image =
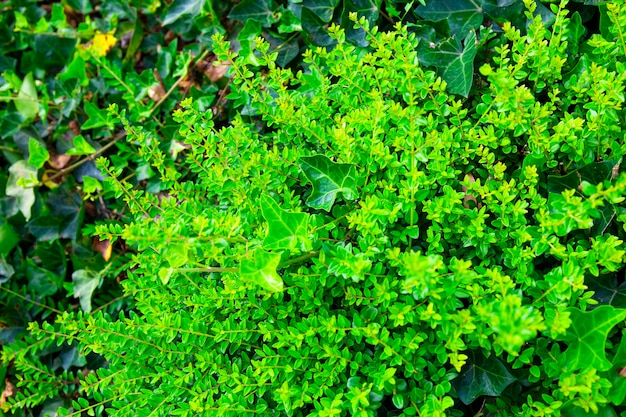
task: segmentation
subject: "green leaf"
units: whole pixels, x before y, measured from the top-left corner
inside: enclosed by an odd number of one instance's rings
[[[306,251],[310,247],[311,243],[307,235],[308,231],[308,227],[309,215],[305,213],[293,213],[282,210],[272,198],[267,196],[262,196],[260,201],[263,218],[268,222],[269,229],[263,243],[263,248],[271,250],[279,250],[283,249],[292,250],[298,248],[302,251]]]
[[[81,134],[77,136],[72,139],[74,147],[66,151],[66,154],[74,156],[81,155],[90,155],[96,152],[96,151],[85,139]]]
[[[362,29],[355,29],[353,24],[349,17],[350,13],[355,12],[359,18],[364,17],[369,22],[371,26],[374,26],[378,18],[381,4],[381,0],[344,0],[343,10],[341,18],[342,27],[344,27],[346,31],[346,39],[352,43],[359,46],[364,47],[369,44],[365,31]]]
[[[281,255],[277,253],[270,253],[258,248],[254,252],[251,260],[245,259],[241,262],[240,271],[241,277],[246,280],[256,283],[265,289],[271,292],[279,292],[283,290],[283,281],[276,271],[280,261]]]
[[[111,125],[108,119],[106,110],[102,110],[97,107],[89,102],[85,101],[83,104],[84,105],[84,109],[89,118],[81,127],[81,129],[91,129]]]
[[[80,86],[87,86],[89,82],[86,72],[86,64],[84,60],[81,56],[77,55],[70,63],[63,72],[58,75],[58,78],[62,81],[66,81],[72,79],[76,79],[80,81]]]
[[[28,145],[29,153],[28,163],[33,166],[37,168],[41,168],[49,159],[50,155],[46,148],[39,143],[36,139],[30,137]]]
[[[18,243],[20,241],[20,237],[15,231],[11,224],[3,218],[0,218],[0,258],[5,258]]]
[[[467,97],[471,88],[473,80],[474,67],[473,63],[477,52],[476,43],[476,36],[474,31],[470,31],[464,41],[465,47],[458,38],[452,37],[437,45],[428,45],[422,41],[419,45],[419,60],[422,65],[436,67],[440,76],[447,84],[447,89],[450,93],[457,94]]]
[[[28,289],[34,292],[39,297],[43,297],[55,294],[60,286],[62,285],[63,279],[62,277],[50,270],[37,266],[32,259],[28,258],[27,261],[26,273],[28,280]]]
[[[169,25],[186,16],[193,19],[201,13],[206,0],[174,0],[169,6],[162,23],[163,26]]]
[[[588,286],[588,290],[594,292],[593,298],[602,305],[611,305],[618,308],[626,308],[626,282],[619,283],[614,273],[597,277],[590,276],[585,282]]]
[[[621,340],[616,352],[612,360],[613,367],[609,372],[609,377],[612,387],[608,397],[611,402],[616,405],[626,405],[626,377],[622,375],[626,370],[626,333],[622,332]]]
[[[92,1],[88,0],[66,0],[66,4],[73,9],[78,11],[83,15],[91,13],[93,9],[92,5]]]
[[[484,357],[482,353],[469,351],[468,354],[469,359],[462,372],[454,382],[459,398],[466,405],[471,403],[481,395],[485,395],[497,397],[503,392],[506,387],[513,383],[516,379],[508,370],[501,361],[494,356]]]
[[[355,173],[355,166],[351,164],[340,164],[332,162],[329,158],[323,155],[316,155],[309,157],[304,157],[300,159],[300,166],[306,176],[311,182],[313,186],[313,191],[305,203],[311,207],[330,211],[334,203],[338,193],[342,193],[345,199],[352,200],[358,198],[358,196]]]
[[[75,298],[79,298],[81,307],[84,312],[90,313],[92,308],[91,301],[92,295],[95,289],[101,284],[102,278],[99,272],[85,269],[75,271],[72,275],[72,279],[74,286],[73,294]]]
[[[231,19],[238,20],[244,22],[250,19],[258,20],[265,28],[271,26],[276,20],[273,13],[271,5],[271,0],[244,0],[234,7],[228,16]]]
[[[586,368],[595,368],[601,371],[609,370],[613,364],[606,358],[605,347],[608,334],[611,329],[626,318],[626,309],[617,309],[607,304],[588,312],[583,312],[575,308],[569,308],[565,311],[570,313],[571,324],[564,335],[559,336],[557,340],[566,342],[569,348],[563,353],[570,370]]]
[[[444,20],[448,22],[450,29],[452,35],[456,35],[462,38],[466,36],[470,30],[475,30],[483,23],[483,6],[484,0],[431,0],[424,6],[418,6],[414,13],[425,20],[438,21]]]
[[[188,262],[188,249],[186,245],[182,243],[169,243],[165,248],[165,250],[162,255],[164,259],[168,262],[171,268],[178,268],[182,266]]]
[[[17,200],[18,207],[27,221],[31,218],[31,209],[35,201],[35,194],[32,186],[37,183],[37,168],[20,159],[9,167],[9,178],[6,187],[6,195],[15,197]]]
[[[47,69],[55,67],[61,70],[67,63],[73,55],[78,40],[75,38],[66,38],[56,35],[46,35],[40,34],[35,36],[34,47],[34,51],[36,58],[35,64],[40,68]]]
[[[321,20],[326,23],[330,22],[333,16],[335,9],[339,3],[339,0],[304,0],[302,6],[308,9],[314,14]]]
[[[37,116],[39,108],[38,98],[34,79],[32,73],[28,73],[24,78],[16,100],[15,101],[15,105],[18,111],[25,120],[32,120]]]

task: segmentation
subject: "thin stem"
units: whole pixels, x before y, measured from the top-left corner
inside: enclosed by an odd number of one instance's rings
[[[62,314],[62,312],[61,311],[49,306],[45,304],[40,303],[34,300],[28,298],[18,293],[11,290],[5,286],[0,286],[0,290],[6,291],[7,292],[25,301],[30,303],[44,308],[54,312],[58,314]]]
[[[90,155],[85,158],[78,161],[66,168],[61,169],[55,174],[48,178],[48,181],[53,181],[58,178],[66,174],[71,172],[85,163],[94,160],[94,158],[101,154],[111,147],[120,140],[126,135],[126,131],[123,130],[116,135],[111,142],[107,144],[98,150],[94,153]],[[44,183],[40,183],[37,185],[41,185]]]

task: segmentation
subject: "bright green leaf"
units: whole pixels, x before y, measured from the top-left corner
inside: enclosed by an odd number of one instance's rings
[[[82,269],[75,271],[72,275],[72,280],[74,284],[74,289],[73,294],[75,298],[79,298],[81,307],[87,313],[91,312],[92,307],[91,302],[92,295],[95,289],[101,284],[102,278],[100,274],[96,271]]]
[[[186,245],[182,243],[171,243],[167,245],[166,244],[164,253],[162,255],[164,259],[168,262],[171,268],[178,268],[182,266],[188,262],[188,249]]]
[[[271,0],[243,0],[232,9],[232,10],[227,17],[244,22],[250,19],[254,19],[262,23],[263,27],[270,27],[275,21],[275,19],[271,5]]]
[[[30,137],[28,145],[29,153],[28,163],[33,166],[37,168],[41,168],[49,159],[50,155],[46,148],[39,143],[36,139]]]
[[[447,84],[447,89],[450,93],[457,94],[467,97],[471,88],[473,80],[474,67],[473,63],[477,52],[476,43],[476,36],[474,31],[470,31],[464,42],[464,47],[458,38],[452,37],[438,45],[432,46],[420,42],[419,55],[419,61],[423,65],[436,67],[440,76]]]
[[[90,155],[95,153],[95,149],[88,143],[82,135],[79,135],[73,138],[73,143],[74,147],[66,152],[66,154],[74,156],[79,155]]]
[[[24,78],[16,100],[15,101],[15,105],[19,113],[27,120],[33,119],[38,115],[39,106],[35,82],[32,73],[28,73]]]
[[[626,333],[622,332],[621,341],[612,360],[612,368],[609,372],[609,378],[612,384],[612,387],[608,397],[613,404],[618,405],[626,405],[626,377],[621,374],[626,371]]]
[[[81,129],[91,129],[111,125],[108,119],[106,110],[102,110],[97,107],[89,102],[86,101],[82,104],[84,105],[84,109],[87,114],[89,118],[81,127]]]
[[[283,280],[276,271],[281,258],[281,254],[267,252],[259,248],[254,251],[251,259],[245,259],[241,262],[240,271],[241,277],[246,280],[256,283],[265,289],[271,292],[279,292],[283,290]]]
[[[9,178],[6,187],[6,195],[15,197],[17,200],[18,207],[27,221],[31,216],[31,209],[35,201],[35,195],[33,187],[37,182],[37,169],[23,160],[19,160],[9,167]]]
[[[201,13],[206,0],[174,0],[169,6],[162,23],[163,26],[171,24],[186,16],[194,18]]]
[[[358,196],[355,172],[355,166],[351,164],[336,164],[324,155],[316,155],[309,157],[304,157],[300,159],[300,165],[306,176],[311,182],[313,186],[313,191],[307,200],[306,204],[313,208],[322,209],[329,211],[334,203],[338,193],[342,193],[345,199],[350,200],[355,200]]]
[[[470,404],[481,395],[485,395],[497,397],[503,392],[506,387],[513,383],[516,379],[508,370],[501,361],[492,355],[486,358],[479,351],[478,353],[469,351],[468,354],[469,359],[458,378],[453,381],[460,399],[465,404]]]
[[[63,72],[58,75],[58,78],[62,81],[66,81],[70,79],[76,79],[80,81],[80,86],[87,86],[89,82],[86,72],[86,64],[83,58],[78,54],[70,63]]]
[[[305,213],[293,213],[282,210],[272,198],[267,196],[261,196],[261,208],[263,217],[268,223],[269,229],[263,243],[264,249],[277,250],[285,249],[292,250],[298,247],[303,251],[310,247],[310,241],[307,236],[309,215]]]
[[[564,354],[566,362],[571,370],[591,367],[604,372],[613,366],[606,356],[605,347],[608,334],[611,329],[626,318],[626,309],[617,309],[606,304],[588,312],[583,312],[575,308],[569,308],[565,311],[570,312],[571,325],[565,334],[558,337],[557,340],[566,342],[568,347]]]

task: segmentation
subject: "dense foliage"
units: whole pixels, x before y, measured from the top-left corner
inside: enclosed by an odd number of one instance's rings
[[[3,297],[16,308],[8,310],[3,339],[4,407],[17,415],[34,415],[32,409],[63,415],[171,416],[275,414],[297,416],[618,415],[626,404],[625,263],[626,177],[619,168],[625,151],[624,108],[626,6],[622,1],[597,7],[563,3],[549,7],[529,0],[496,6],[487,1],[474,8],[464,2],[390,3],[339,1],[278,4],[247,1],[232,5],[174,0],[169,6],[104,2],[99,12],[115,14],[120,21],[90,20],[90,3],[53,5],[49,22],[42,7],[12,3],[17,11],[3,21],[16,37],[4,66],[3,153],[11,165],[4,177],[1,266]],[[61,52],[55,65],[39,69],[36,49]],[[170,36],[166,30],[143,34],[154,20],[178,34],[166,47],[152,48]],[[109,47],[127,30],[126,51]],[[235,31],[216,16],[245,21]],[[87,21],[72,26],[70,9],[81,13]],[[91,226],[80,233],[88,209]],[[78,132],[62,120],[79,120]],[[118,153],[93,162],[115,146]],[[77,158],[54,166],[61,155]],[[223,70],[233,75],[226,87]],[[30,334],[18,333],[27,321]],[[389,28],[394,17],[405,22]],[[98,236],[93,250],[90,232]],[[304,24],[314,14],[316,25]]]

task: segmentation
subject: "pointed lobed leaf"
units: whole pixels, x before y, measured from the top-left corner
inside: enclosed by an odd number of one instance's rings
[[[72,275],[72,280],[74,284],[74,297],[79,298],[81,307],[87,313],[91,312],[92,307],[91,302],[92,295],[95,289],[100,285],[102,278],[99,272],[83,269],[75,271]]]
[[[246,280],[257,283],[265,289],[271,292],[279,292],[283,290],[283,281],[276,271],[281,258],[280,254],[267,252],[259,248],[254,251],[251,259],[245,259],[241,262],[240,269],[241,277]]]
[[[35,201],[35,194],[32,185],[37,183],[37,168],[29,164],[25,160],[21,160],[14,163],[9,169],[9,178],[6,187],[6,195],[11,196],[16,198],[19,209],[28,221],[31,216],[31,209]]]
[[[626,309],[617,309],[606,304],[588,312],[583,312],[575,308],[569,308],[565,311],[570,313],[571,324],[566,333],[557,339],[567,343],[569,348],[563,353],[571,370],[575,370],[590,367],[602,371],[608,370],[613,366],[606,356],[605,347],[608,333],[615,325],[626,319]]]
[[[481,395],[498,396],[503,392],[506,387],[513,383],[516,379],[508,370],[501,361],[493,356],[486,358],[480,353],[468,352],[469,359],[460,376],[455,380],[454,384],[460,399],[464,404],[470,404]]]
[[[267,196],[261,196],[261,208],[263,217],[268,223],[269,228],[266,237],[263,242],[263,248],[268,249],[279,250],[283,249],[292,250],[298,248],[303,251],[310,247],[310,241],[307,236],[309,215],[305,213],[293,213],[282,210],[272,198]]]
[[[29,120],[33,119],[38,115],[39,106],[35,82],[32,73],[28,73],[24,78],[20,90],[19,89],[17,100],[15,100],[15,106],[24,119]]]
[[[355,200],[358,196],[356,181],[355,166],[350,164],[338,164],[333,162],[324,155],[317,155],[309,157],[304,157],[300,159],[300,165],[306,176],[311,182],[313,186],[313,191],[307,200],[306,204],[313,208],[322,209],[329,211],[334,203],[338,193],[342,193],[344,197],[349,200]]]
[[[315,14],[318,18],[327,23],[331,21],[335,8],[339,5],[339,0],[304,0],[302,6],[308,9]]]
[[[439,21],[444,20],[448,22],[452,34],[463,37],[472,29],[476,29],[483,23],[483,1],[479,0],[431,0],[424,6],[420,6],[415,10],[415,14],[424,19],[432,21]]]
[[[167,9],[162,25],[165,26],[173,23],[185,16],[192,18],[194,18],[201,13],[206,0],[174,0]]]
[[[229,18],[244,22],[250,19],[258,20],[264,27],[269,27],[276,21],[272,10],[271,0],[243,0],[231,10],[228,16]]]
[[[474,31],[470,31],[464,42],[465,46],[463,46],[458,38],[453,37],[432,48],[428,45],[420,47],[419,61],[423,65],[436,67],[440,76],[447,84],[447,89],[450,93],[457,94],[467,97],[472,86],[474,67],[473,63],[477,52],[476,43],[476,36]]]

